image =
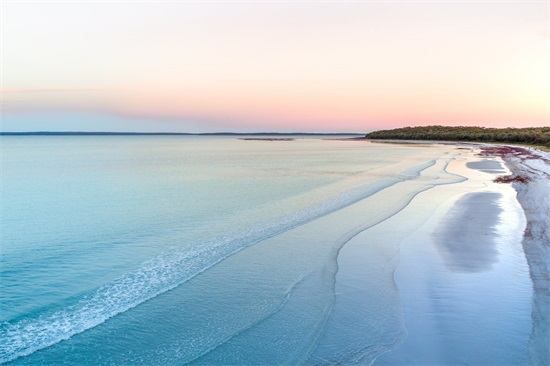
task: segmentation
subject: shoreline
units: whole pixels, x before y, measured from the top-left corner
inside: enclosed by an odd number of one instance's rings
[[[548,194],[550,190],[550,153],[546,153],[536,149],[529,149],[512,146],[503,146],[499,148],[493,147],[482,148],[481,155],[486,156],[498,156],[504,160],[516,179],[512,178],[510,182],[517,193],[517,198],[522,207],[527,220],[527,224],[522,243],[524,251],[529,266],[530,274],[533,285],[532,316],[532,332],[530,340],[530,364],[548,364],[550,360],[550,352],[548,346],[550,342],[550,269],[549,265],[550,253],[550,198]]]
[[[550,214],[543,213],[550,206],[544,194],[550,190],[550,154],[531,148],[468,142],[412,141],[395,141],[395,145],[407,145],[453,147],[456,152],[445,172],[464,177],[465,181],[452,185],[438,186],[421,193],[401,212],[349,241],[339,252],[336,307],[340,303],[351,305],[358,302],[358,295],[350,295],[349,290],[358,291],[358,269],[361,263],[372,263],[364,247],[379,245],[372,238],[382,236],[389,246],[399,242],[400,250],[388,265],[394,261],[393,279],[403,305],[404,336],[372,361],[376,364],[447,363],[491,363],[546,364],[548,360],[548,246],[548,233],[546,228],[550,223]],[[354,317],[341,308],[332,311],[342,319]],[[466,306],[469,301],[480,309],[479,314]],[[459,340],[459,335],[476,334],[469,340]],[[455,311],[446,312],[448,308],[460,303]],[[500,320],[487,323],[487,319],[495,316]],[[484,324],[480,331],[474,319]],[[457,237],[456,245],[445,245]],[[416,222],[417,226],[411,229],[409,220]],[[425,268],[438,267],[432,273]],[[477,283],[492,284],[485,288]],[[418,296],[424,296],[424,300],[416,300]],[[514,294],[507,297],[508,289]],[[417,249],[426,256],[416,254]],[[410,227],[404,231],[403,225]]]
[[[527,363],[526,345],[530,334],[531,288],[528,267],[520,248],[525,219],[512,186],[496,184],[493,179],[499,174],[509,172],[500,158],[488,159],[477,156],[478,148],[455,147],[437,158],[439,167],[423,178],[436,183],[427,189],[417,193],[400,211],[351,238],[338,253],[335,283],[335,304],[311,363],[421,364],[488,363]],[[465,239],[459,238],[457,245],[469,244],[467,253],[456,253],[456,247],[446,248],[445,241],[458,236],[453,227],[458,227],[460,237],[464,231],[469,234]],[[486,323],[479,330],[476,323],[497,313],[500,320]],[[508,288],[516,294],[507,298],[509,292],[501,287],[503,278],[515,283]],[[443,231],[443,243],[433,243],[436,229]],[[480,250],[467,241],[485,239]],[[504,234],[505,246],[496,240],[498,234]],[[347,345],[336,351],[331,345],[338,343]],[[483,316],[469,307],[469,303],[482,310]],[[373,284],[382,282],[386,284],[383,290]],[[445,177],[455,177],[446,183],[440,181]],[[372,340],[378,333],[386,336]],[[443,222],[449,212],[451,219]],[[512,225],[506,224],[505,219],[511,220]],[[383,329],[391,324],[391,330]]]
[[[495,362],[489,353],[478,348],[476,343],[470,344],[470,349],[454,339],[455,328],[477,333],[474,323],[470,324],[473,328],[464,327],[470,317],[475,317],[478,313],[447,313],[449,307],[466,300],[457,294],[461,291],[475,295],[466,283],[476,276],[464,276],[461,281],[453,282],[453,272],[489,272],[479,278],[489,278],[494,265],[502,277],[493,283],[498,287],[505,276],[510,276],[509,271],[499,269],[498,258],[502,249],[497,250],[492,235],[498,236],[511,222],[501,218],[499,225],[486,220],[488,215],[496,218],[505,213],[499,206],[498,192],[515,201],[525,218],[524,232],[516,233],[519,237],[516,242],[521,244],[526,263],[526,275],[529,279],[530,315],[528,310],[521,312],[531,316],[530,323],[531,329],[525,340],[527,349],[525,359],[517,359],[518,363],[547,364],[550,360],[548,352],[550,303],[548,273],[548,252],[550,245],[548,229],[550,220],[548,191],[550,191],[550,163],[549,154],[536,150],[512,146],[455,143],[457,150],[469,146],[472,152],[465,153],[466,161],[463,168],[480,171],[477,175],[484,174],[485,188],[471,189],[458,195],[458,199],[439,202],[428,223],[402,240],[399,263],[394,270],[394,278],[403,302],[405,328],[409,334],[400,346],[376,359],[377,364],[444,363]],[[489,288],[478,293],[497,299],[502,297],[495,307],[505,309],[499,304],[510,301],[495,289]],[[454,233],[437,243],[442,223],[447,233]],[[495,331],[500,325],[493,324],[485,330],[488,335],[501,333]],[[499,160],[509,169],[508,174],[493,164]],[[486,309],[491,308],[471,296],[472,302]],[[450,326],[452,317],[463,320]],[[503,323],[514,323],[503,315]],[[458,238],[456,247],[452,245],[453,238]],[[468,253],[461,252],[465,244]],[[471,356],[471,352],[477,352],[479,356]],[[496,195],[494,199],[485,192]],[[468,233],[464,238],[459,232]],[[494,316],[488,310],[486,316]],[[478,343],[488,342],[480,338]],[[501,349],[500,355],[508,350]],[[476,226],[477,220],[483,224]],[[511,183],[502,186],[498,183]],[[517,309],[510,314],[519,313]]]
[[[453,140],[410,140],[380,139],[362,138],[362,140],[374,143],[400,144],[413,145],[417,144],[422,145],[443,145],[458,146],[460,147],[465,146],[482,148],[483,147],[508,147],[514,149],[519,149],[534,150],[543,154],[547,154],[550,153],[550,148],[542,145],[528,144],[518,144],[498,142],[465,141]],[[357,140],[356,138],[352,138],[349,140]]]

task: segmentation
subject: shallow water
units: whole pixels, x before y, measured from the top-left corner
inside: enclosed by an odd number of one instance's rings
[[[438,186],[458,184],[465,178],[445,172],[447,165],[461,152],[450,147],[415,147],[361,142],[303,139],[292,141],[246,141],[224,137],[194,137],[54,136],[46,137],[2,137],[3,166],[0,361],[14,360],[13,364],[183,364],[223,364],[372,363],[380,354],[395,349],[405,335],[401,299],[392,279],[400,241],[391,241],[389,233],[379,232],[376,226],[405,209],[417,195]],[[359,266],[339,257],[340,250],[361,234],[369,237],[362,248],[366,254]],[[355,297],[343,298],[340,293],[344,287],[360,288],[361,302]],[[337,275],[350,275],[342,282]]]
[[[528,346],[531,333],[531,322],[530,315],[533,289],[529,276],[529,269],[521,243],[526,223],[524,214],[516,198],[516,193],[511,187],[488,183],[485,179],[476,181],[476,175],[470,172],[468,181],[463,184],[471,189],[444,190],[440,186],[418,198],[407,209],[417,212],[427,205],[434,207],[433,212],[414,230],[400,239],[400,261],[395,271],[394,276],[403,306],[403,319],[408,336],[398,348],[380,356],[376,364],[473,364],[494,365],[529,364],[530,352]],[[390,219],[386,224],[393,225]]]

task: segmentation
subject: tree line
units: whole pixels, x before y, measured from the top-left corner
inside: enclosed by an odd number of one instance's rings
[[[492,128],[461,126],[456,127],[444,126],[424,126],[420,127],[409,127],[386,130],[382,130],[371,132],[364,136],[368,139],[420,140],[455,141],[509,143],[536,145],[550,147],[550,127],[514,128]]]

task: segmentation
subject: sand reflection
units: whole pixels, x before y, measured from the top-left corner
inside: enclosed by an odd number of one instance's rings
[[[498,235],[495,227],[499,221],[499,216],[502,210],[498,204],[501,194],[492,192],[466,194],[458,201],[441,223],[433,235],[438,251],[449,269],[456,272],[484,272],[492,269],[493,264],[497,263],[499,252],[496,247],[497,243],[496,239]]]

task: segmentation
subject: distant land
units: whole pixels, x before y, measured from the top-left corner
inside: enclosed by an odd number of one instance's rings
[[[457,141],[497,143],[504,143],[519,144],[550,148],[550,127],[516,128],[495,128],[471,127],[427,126],[422,127],[409,127],[386,130],[381,130],[368,133],[365,135],[365,139],[407,140]]]
[[[31,132],[0,132],[0,136],[79,136],[131,136],[135,135],[156,136],[229,136],[364,136],[364,133],[319,133],[297,132],[290,133],[270,132],[224,132],[202,133],[191,133],[169,132],[106,132],[62,131],[35,131]]]

